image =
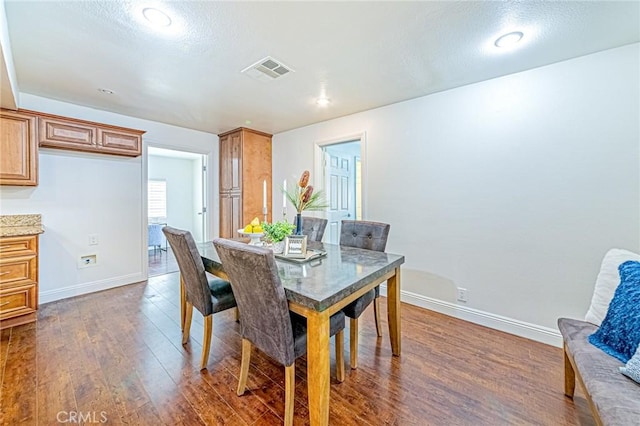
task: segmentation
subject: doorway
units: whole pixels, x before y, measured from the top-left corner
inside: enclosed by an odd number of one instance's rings
[[[197,243],[205,241],[207,233],[207,208],[206,204],[207,182],[207,155],[190,152],[149,146],[147,152],[147,181],[148,275],[152,276],[178,271],[178,266],[160,228],[166,225],[190,231]]]
[[[333,141],[318,144],[321,168],[322,183],[328,205],[324,213],[328,221],[324,239],[326,243],[338,244],[340,239],[341,220],[361,220],[363,216],[363,166],[362,161],[364,149],[364,134],[351,137],[343,138]]]

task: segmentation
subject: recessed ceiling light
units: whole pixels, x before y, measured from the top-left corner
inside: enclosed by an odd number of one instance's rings
[[[102,93],[105,94],[111,95],[115,93],[114,91],[109,89],[103,88],[98,88],[97,90]]]
[[[322,98],[318,98],[316,102],[319,106],[325,107],[329,105],[331,101],[330,99],[325,97],[320,97]]]
[[[165,13],[157,9],[153,8],[145,8],[142,12],[146,20],[155,26],[162,27],[166,27],[171,25],[172,21],[170,17]]]
[[[523,37],[523,33],[519,31],[514,31],[516,32],[511,32],[503,35],[497,39],[494,43],[496,47],[510,47],[514,45],[520,41]]]

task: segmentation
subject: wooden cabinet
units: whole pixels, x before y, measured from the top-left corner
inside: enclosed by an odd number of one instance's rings
[[[107,125],[81,120],[38,113],[38,146],[88,152],[92,152],[136,157],[141,155],[142,145],[142,135],[146,132],[137,130]]]
[[[0,238],[0,329],[35,321],[38,302],[38,235],[5,237]]]
[[[36,116],[26,113],[0,109],[0,185],[36,186],[38,182],[38,152],[36,128]]]
[[[219,135],[220,143],[220,237],[225,238],[231,238],[238,237],[237,230],[243,227],[255,217],[264,220],[263,207],[263,188],[266,181],[267,195],[267,220],[271,222],[272,152],[271,139],[273,135],[245,128],[240,128]]]

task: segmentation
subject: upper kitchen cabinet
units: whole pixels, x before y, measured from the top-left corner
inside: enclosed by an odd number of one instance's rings
[[[38,155],[36,117],[30,113],[0,109],[0,185],[33,186],[38,185]]]
[[[141,155],[143,131],[114,126],[47,114],[38,113],[38,138],[40,147],[56,148],[77,151],[91,152],[136,157]]]

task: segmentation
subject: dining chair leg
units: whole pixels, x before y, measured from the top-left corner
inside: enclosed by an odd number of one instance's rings
[[[285,416],[284,422],[285,426],[289,426],[293,425],[293,421],[295,388],[295,362],[289,366],[285,366]]]
[[[235,321],[238,322],[239,322],[240,318],[239,311],[237,307],[234,308]]]
[[[205,369],[208,361],[210,350],[211,341],[212,333],[212,326],[213,314],[204,317],[204,330],[203,343],[201,363],[200,370]]]
[[[246,384],[248,375],[248,371],[250,363],[251,351],[252,346],[251,342],[247,339],[243,338],[242,343],[242,355],[240,373],[239,381],[237,391],[237,395],[240,396],[244,394],[246,388]]]
[[[185,288],[183,278],[181,274],[180,275],[180,302],[179,300],[180,306],[180,323],[181,331],[184,331],[185,316],[186,304]]]
[[[335,334],[335,346],[336,356],[335,354],[336,362],[336,375],[338,382],[342,383],[345,377],[344,358],[344,330],[341,330]]]
[[[374,313],[377,336],[382,337],[381,317],[380,310],[380,297],[376,297],[374,300]]]
[[[358,320],[356,317],[355,319],[351,318],[350,321],[350,365],[351,369],[357,369],[358,333]]]
[[[185,304],[185,313],[184,326],[182,336],[182,344],[185,345],[189,339],[191,322],[192,321],[193,305],[187,301]]]

